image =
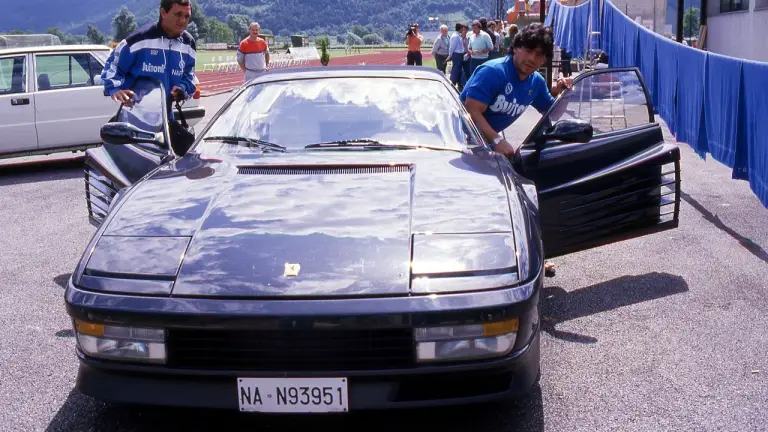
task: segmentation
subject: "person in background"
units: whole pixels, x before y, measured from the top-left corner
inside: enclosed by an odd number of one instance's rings
[[[489,34],[481,29],[481,21],[475,19],[472,23],[472,33],[469,38],[469,47],[468,51],[470,55],[470,77],[472,76],[476,68],[487,61],[488,61],[489,53],[493,48],[493,42]]]
[[[436,39],[434,43],[431,51],[436,61],[436,68],[446,74],[447,63],[450,59],[449,55],[450,39],[448,36],[448,27],[444,23],[440,28],[441,36]]]
[[[169,118],[173,120],[172,102],[179,102],[190,99],[196,92],[196,78],[194,73],[196,50],[195,40],[186,30],[191,18],[191,7],[190,0],[160,0],[160,17],[158,22],[146,25],[138,29],[118,44],[108,57],[101,76],[104,86],[104,93],[117,102],[129,104],[134,93],[131,88],[138,77],[149,77],[157,79],[163,83],[168,95],[168,106]]]
[[[511,46],[513,41],[519,30],[517,25],[511,24],[507,29],[507,33],[504,38],[504,50],[503,52],[507,53]]]
[[[419,32],[419,24],[415,23],[410,26],[410,27],[406,35],[406,43],[408,51],[407,56],[407,65],[413,65],[422,66],[422,59],[421,46],[423,42],[423,36]]]
[[[249,36],[241,41],[237,51],[237,61],[244,74],[245,83],[261,75],[269,70],[270,54],[268,44],[266,40],[260,36],[260,24],[256,22],[252,22],[249,27]]]
[[[485,18],[481,18],[479,19],[480,27],[481,31],[482,31],[489,35],[493,44],[494,44],[495,47],[496,41],[496,37],[495,32],[492,31],[489,27],[489,23],[487,19]],[[490,58],[490,51],[489,53],[489,60]],[[493,23],[493,21],[490,22]]]
[[[464,84],[469,77],[469,61],[466,60],[468,40],[467,36],[468,28],[464,23],[457,23],[455,27],[456,32],[451,37],[449,45],[449,57],[452,63],[452,68],[450,78],[453,85],[457,87],[459,91],[463,90]]]
[[[489,60],[495,59],[500,57],[500,46],[501,38],[499,33],[497,30],[495,21],[488,22],[488,33],[493,38],[494,43],[493,49],[489,53]]]

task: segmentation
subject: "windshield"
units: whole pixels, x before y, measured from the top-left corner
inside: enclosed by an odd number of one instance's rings
[[[283,146],[290,150],[298,150],[312,144],[351,140],[373,140],[383,144],[417,145],[460,150],[467,146],[477,145],[461,115],[461,107],[448,87],[437,81],[400,78],[318,78],[266,83],[251,86],[238,96],[213,124],[204,137],[235,136],[265,141]]]

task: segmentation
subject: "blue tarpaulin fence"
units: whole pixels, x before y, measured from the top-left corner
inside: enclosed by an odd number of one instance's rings
[[[688,144],[703,159],[708,153],[716,160],[732,169],[732,178],[748,181],[751,189],[768,209],[768,91],[768,64],[729,57],[691,48],[649,31],[625,15],[608,0],[591,0],[579,6],[565,6],[551,0],[545,22],[553,26],[556,45],[572,52],[575,58],[586,54],[589,30],[601,32],[599,40],[591,42],[589,49],[599,47],[608,55],[610,67],[639,67],[651,95],[655,110],[666,123],[678,141]]]

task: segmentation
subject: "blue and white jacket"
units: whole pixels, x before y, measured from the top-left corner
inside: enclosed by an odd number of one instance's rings
[[[103,70],[101,77],[104,83],[105,95],[111,96],[119,90],[130,90],[137,77],[154,77],[162,82],[169,96],[172,88],[177,85],[184,90],[186,99],[192,97],[196,91],[196,79],[194,74],[196,51],[196,44],[194,38],[186,31],[176,38],[170,38],[158,23],[149,24],[138,29],[117,45],[110,55]]]

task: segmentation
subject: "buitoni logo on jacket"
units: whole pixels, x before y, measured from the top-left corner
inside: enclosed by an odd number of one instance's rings
[[[162,82],[167,92],[176,86],[183,88],[187,98],[191,97],[196,91],[194,72],[196,49],[194,38],[187,32],[176,38],[169,38],[158,23],[142,27],[118,44],[110,55],[105,66],[102,76],[106,94],[110,96],[119,90],[131,89],[137,77],[153,77]]]

